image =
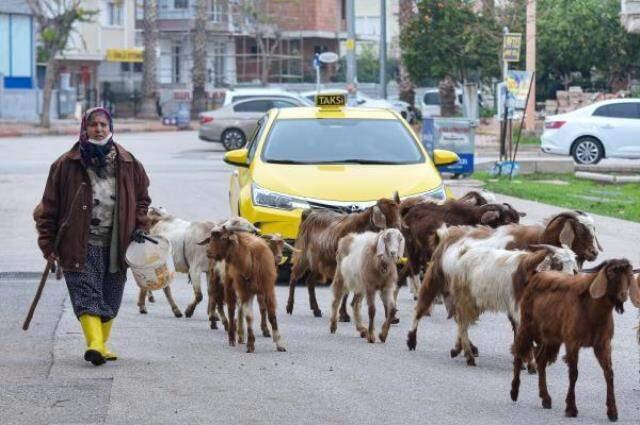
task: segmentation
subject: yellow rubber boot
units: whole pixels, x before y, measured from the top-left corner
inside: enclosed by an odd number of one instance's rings
[[[106,343],[110,335],[113,322],[113,319],[102,323],[102,330],[104,350],[103,353],[105,360],[110,361],[114,361],[118,359],[117,354],[108,350],[106,346]]]
[[[84,359],[96,366],[104,364],[105,360],[103,353],[104,349],[104,342],[102,328],[102,323],[100,317],[98,316],[87,314],[82,314],[79,318],[86,341],[87,345],[87,349],[85,352]]]

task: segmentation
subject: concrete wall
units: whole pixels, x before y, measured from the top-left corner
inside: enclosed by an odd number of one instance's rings
[[[16,121],[37,122],[42,109],[42,90],[14,89],[4,90],[0,89],[0,119]],[[50,116],[52,120],[58,118],[57,101],[57,91],[53,91],[51,102]]]

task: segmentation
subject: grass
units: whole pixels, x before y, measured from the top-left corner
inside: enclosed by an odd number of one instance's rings
[[[507,177],[493,178],[487,173],[476,173],[472,177],[485,182],[485,188],[494,192],[562,207],[633,221],[640,222],[640,185],[636,184],[612,185],[602,184],[586,180],[576,179],[573,174],[537,174],[522,176],[516,176],[511,183]]]

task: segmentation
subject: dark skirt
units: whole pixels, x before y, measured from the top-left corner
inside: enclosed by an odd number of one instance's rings
[[[79,317],[84,314],[99,315],[104,323],[116,317],[122,300],[126,278],[126,270],[115,273],[109,273],[109,246],[99,246],[89,245],[84,268],[81,272],[64,272],[65,279],[75,315]]]

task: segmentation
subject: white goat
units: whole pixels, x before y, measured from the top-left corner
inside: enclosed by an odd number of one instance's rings
[[[338,306],[345,295],[351,291],[356,294],[352,304],[356,328],[360,333],[361,337],[366,337],[371,344],[376,340],[374,328],[375,308],[375,293],[380,290],[386,313],[386,318],[379,336],[381,342],[385,342],[391,324],[395,316],[396,306],[394,295],[398,277],[396,264],[404,252],[404,239],[401,232],[396,229],[387,229],[379,233],[367,232],[358,234],[352,233],[344,237],[339,241],[337,255],[337,266],[332,286],[333,292],[332,312],[330,329],[331,333],[335,333],[337,326],[337,320]],[[366,295],[369,315],[369,326],[368,330],[363,326],[360,311],[363,295]]]

